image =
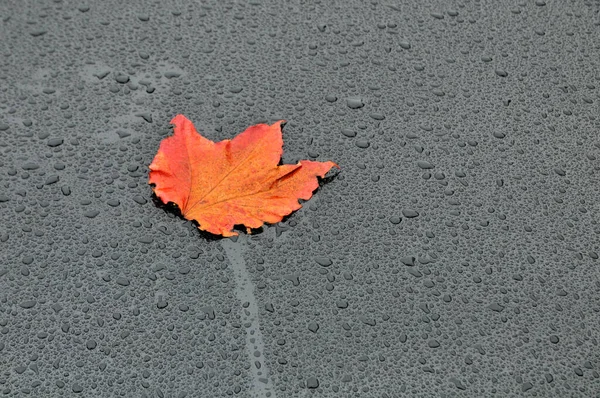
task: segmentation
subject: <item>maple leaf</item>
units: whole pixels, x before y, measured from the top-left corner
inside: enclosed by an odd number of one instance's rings
[[[248,233],[253,228],[260,228],[264,222],[273,224],[281,221],[283,217],[300,208],[299,199],[308,200],[318,186],[317,177],[323,177],[333,167],[340,167],[331,161],[321,162],[303,160],[296,164],[278,165],[282,154],[283,141],[281,128],[284,121],[279,121],[271,125],[259,124],[250,127],[231,140],[224,140],[216,143],[199,134],[190,120],[182,115],[176,115],[171,122],[174,126],[174,135],[163,139],[155,157],[150,165],[149,184],[153,184],[154,193],[165,204],[171,202],[177,205],[186,219],[197,221],[201,230],[226,237],[238,235],[233,229],[234,225],[246,225]]]

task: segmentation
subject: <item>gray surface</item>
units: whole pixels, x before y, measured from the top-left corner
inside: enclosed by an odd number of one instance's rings
[[[257,0],[192,3],[187,2],[2,0],[0,8],[0,396],[173,397],[360,397],[587,397],[600,396],[598,226],[600,4],[596,1],[484,1],[448,2],[344,1],[298,2]],[[229,139],[253,123],[284,118],[285,163],[305,158],[337,161],[343,171],[286,221],[235,241],[213,239],[153,200],[146,170],[176,113],[183,113],[211,140]]]

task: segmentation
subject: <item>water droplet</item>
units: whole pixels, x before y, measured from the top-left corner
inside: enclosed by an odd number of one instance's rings
[[[365,105],[364,104],[361,98],[357,97],[351,97],[346,100],[346,102],[347,106],[352,109],[358,109],[363,107]]]

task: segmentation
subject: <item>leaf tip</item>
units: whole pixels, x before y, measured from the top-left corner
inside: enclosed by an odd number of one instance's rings
[[[188,119],[182,114],[178,114],[172,118],[170,122],[170,124],[176,125],[182,124],[186,122],[190,122],[191,123],[189,119]]]

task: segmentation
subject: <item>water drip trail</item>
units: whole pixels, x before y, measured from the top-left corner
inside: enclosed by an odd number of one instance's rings
[[[236,241],[229,239],[222,240],[221,244],[224,249],[226,254],[233,269],[236,283],[236,296],[241,303],[246,303],[246,308],[242,308],[242,323],[246,329],[246,349],[248,353],[252,375],[252,396],[256,398],[276,398],[272,383],[269,377],[269,370],[264,358],[265,347],[263,337],[260,328],[258,307],[256,299],[254,295],[254,285],[247,270],[243,256],[243,252],[245,245],[245,237],[238,237]]]

